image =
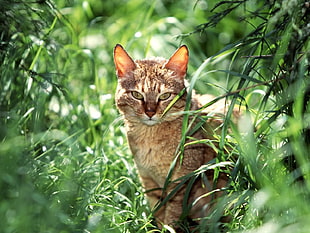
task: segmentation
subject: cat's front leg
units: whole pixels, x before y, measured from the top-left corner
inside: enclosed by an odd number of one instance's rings
[[[165,217],[163,223],[177,229],[177,222],[179,221],[182,214],[183,209],[183,205],[185,190],[185,186],[184,186],[172,197],[168,201],[165,206]],[[168,189],[171,190],[167,193],[172,192],[176,185],[171,185],[173,186]]]
[[[152,210],[154,210],[154,209],[159,202],[162,196],[162,190],[159,186],[151,177],[145,176],[141,176],[140,175],[142,184],[145,190],[145,194]],[[154,211],[154,216],[160,228],[160,223],[164,222],[165,216],[165,206],[162,206],[162,207],[155,212]]]

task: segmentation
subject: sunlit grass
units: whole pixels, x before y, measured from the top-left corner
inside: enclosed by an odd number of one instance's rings
[[[309,228],[309,102],[309,41],[306,36],[307,9],[301,1],[288,1],[294,6],[290,9],[280,4],[266,5],[264,1],[249,1],[244,6],[240,1],[224,2],[218,5],[216,12],[241,4],[213,28],[195,27],[213,19],[211,9],[218,2],[202,1],[193,2],[183,0],[176,3],[164,1],[73,1],[44,1],[34,2],[1,0],[0,100],[0,224],[4,232],[160,232],[155,227],[151,211],[146,202],[125,136],[125,130],[113,99],[116,81],[112,56],[113,48],[117,42],[123,44],[133,57],[158,56],[169,57],[176,47],[184,43],[190,47],[189,80],[199,93],[210,93],[230,100],[234,107],[244,109],[245,117],[235,124],[227,117],[222,134],[217,136],[210,145],[219,144],[220,161],[214,161],[212,169],[233,163],[230,185],[216,210],[231,217],[231,222],[225,224],[225,232],[307,232]],[[212,233],[222,229],[218,222],[220,216],[215,211],[195,232],[205,232],[207,225]],[[268,17],[266,9],[277,9],[277,13]],[[184,177],[189,180],[200,171]],[[184,124],[184,142],[188,125]],[[186,219],[182,224],[188,232]],[[261,13],[265,17],[255,17]],[[197,28],[199,33],[193,33]]]

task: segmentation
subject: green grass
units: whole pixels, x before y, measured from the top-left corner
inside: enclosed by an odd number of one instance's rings
[[[113,99],[116,82],[112,53],[115,43],[122,43],[133,57],[158,56],[169,57],[179,45],[186,44],[190,50],[189,78],[193,87],[200,93],[208,93],[228,98],[236,107],[241,106],[246,112],[245,117],[237,124],[230,123],[229,110],[222,134],[217,137],[219,159],[210,167],[216,169],[227,162],[234,162],[230,185],[225,196],[213,214],[207,218],[196,232],[205,232],[207,224],[210,232],[219,232],[221,228],[217,223],[219,211],[231,216],[232,221],[225,225],[225,232],[308,232],[310,212],[308,207],[310,191],[309,166],[309,50],[309,8],[301,1],[292,1],[267,3],[261,0],[237,1],[145,1],[140,0],[120,1],[49,1],[17,1],[1,0],[0,51],[0,216],[1,233],[22,232],[160,232],[154,226],[151,211],[147,205],[126,140],[124,128]],[[190,179],[201,172],[197,172],[185,178]],[[230,152],[223,152],[230,147]]]

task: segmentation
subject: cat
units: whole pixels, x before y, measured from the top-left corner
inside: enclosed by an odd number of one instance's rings
[[[134,158],[135,163],[150,205],[153,209],[181,182],[180,178],[198,169],[215,158],[217,154],[211,147],[204,143],[190,145],[185,147],[183,156],[176,164],[171,177],[171,181],[165,190],[166,179],[172,163],[176,157],[182,134],[183,117],[182,112],[185,108],[187,95],[186,90],[179,98],[167,111],[167,107],[180,92],[185,90],[185,79],[189,57],[188,47],[184,45],[178,48],[174,54],[168,60],[160,57],[138,60],[133,60],[121,45],[117,44],[114,49],[114,60],[118,82],[115,98],[116,106],[123,116],[129,146]],[[200,196],[213,190],[225,187],[228,179],[226,173],[220,173],[217,182],[213,182],[214,178],[213,170],[208,170],[205,174],[208,182],[198,177],[192,186],[187,203],[192,203],[196,200],[189,213],[189,218],[198,219],[207,215],[214,198],[221,195],[222,191],[215,191],[212,195]],[[163,205],[153,214],[159,227],[167,225],[177,228],[177,223],[182,215],[183,205],[187,185],[185,184]],[[215,118],[209,120],[206,124],[211,130],[198,130],[191,137],[198,139],[213,139],[213,131],[223,123],[221,119]],[[196,110],[211,100],[211,96],[193,94],[191,102],[191,110]],[[224,100],[218,108],[213,106],[209,107],[213,112],[224,113]]]

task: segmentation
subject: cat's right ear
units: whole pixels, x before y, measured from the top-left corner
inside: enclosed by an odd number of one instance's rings
[[[136,64],[120,44],[117,44],[114,49],[114,61],[118,78],[122,78],[123,77],[127,74],[131,72],[136,68]]]
[[[186,74],[187,70],[187,66],[189,57],[189,54],[187,46],[183,45],[172,55],[172,56],[169,60],[165,65],[165,68],[172,70],[180,77],[183,78]]]

